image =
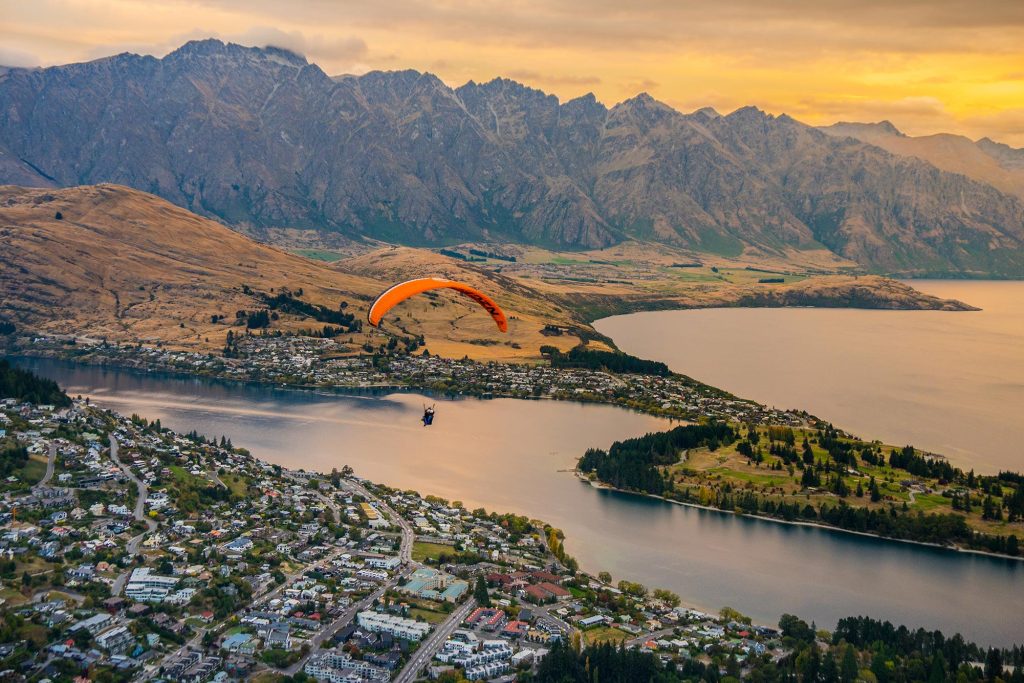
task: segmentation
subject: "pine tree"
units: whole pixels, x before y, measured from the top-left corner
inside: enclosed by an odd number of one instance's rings
[[[848,645],[845,650],[841,663],[840,680],[844,683],[852,683],[859,677],[859,668],[854,647]]]
[[[994,681],[1002,676],[1003,672],[1003,668],[1001,651],[997,648],[990,648],[987,655],[985,665],[985,675],[987,680]]]
[[[802,448],[803,450],[803,463],[806,465],[813,465],[814,461],[814,456],[813,451],[809,443],[805,437]]]
[[[490,607],[491,603],[486,582],[482,575],[478,576],[473,595],[478,605],[484,607]]]

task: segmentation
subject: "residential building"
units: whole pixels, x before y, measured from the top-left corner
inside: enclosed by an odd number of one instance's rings
[[[95,639],[97,646],[111,654],[121,654],[126,651],[134,641],[134,638],[126,626],[117,626],[97,635]]]
[[[369,611],[363,611],[356,616],[359,626],[372,632],[383,633],[389,633],[393,636],[413,641],[420,641],[430,630],[429,624],[401,617]]]
[[[153,573],[146,566],[133,570],[125,589],[125,595],[134,600],[142,602],[162,602],[179,581],[176,577],[163,576]]]

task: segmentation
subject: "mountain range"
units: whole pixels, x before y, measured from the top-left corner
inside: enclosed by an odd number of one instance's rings
[[[724,116],[707,108],[685,115],[643,93],[609,108],[589,95],[566,101],[506,79],[451,88],[432,74],[404,71],[332,77],[293,52],[203,40],[189,43],[162,58],[123,54],[86,63],[39,69],[0,69],[0,184],[58,187],[114,182],[152,193],[199,214],[250,232],[276,228],[298,228],[409,245],[430,246],[467,242],[510,242],[562,249],[593,249],[633,240],[730,256],[826,248],[874,273],[1024,277],[1024,201],[1018,180],[1022,152],[985,140],[971,145],[990,162],[961,163],[904,148],[884,135],[871,136],[850,126],[822,130],[747,106]]]

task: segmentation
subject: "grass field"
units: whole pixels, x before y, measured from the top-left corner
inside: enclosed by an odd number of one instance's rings
[[[211,483],[204,478],[192,474],[179,465],[171,465],[169,468],[176,483],[185,488],[204,488]]]
[[[717,467],[706,471],[710,474],[719,474],[728,479],[744,481],[766,486],[773,486],[780,485],[793,481],[785,471],[768,471],[762,474],[754,472],[737,470],[726,467]]]
[[[859,458],[854,472],[843,472],[843,479],[850,494],[842,498],[823,486],[807,491],[801,485],[802,470],[794,465],[792,475],[786,469],[772,469],[773,464],[782,464],[781,459],[768,453],[767,430],[760,429],[761,437],[758,444],[764,455],[764,462],[757,465],[738,452],[736,443],[710,451],[706,448],[690,449],[680,462],[663,469],[671,474],[677,489],[687,488],[707,505],[708,493],[729,485],[734,491],[750,492],[777,501],[797,502],[802,505],[809,502],[814,506],[844,504],[852,507],[879,510],[906,505],[911,511],[927,514],[956,514],[964,516],[969,526],[977,531],[998,535],[1021,534],[1019,523],[982,519],[980,498],[973,492],[974,506],[969,514],[952,510],[952,499],[933,491],[942,491],[946,486],[937,480],[913,476],[907,471],[892,468],[886,461],[893,446],[881,446],[882,461],[875,465]],[[828,452],[816,441],[815,430],[795,429],[794,434],[798,454],[804,438],[808,438],[815,460],[820,463],[829,459]],[[933,492],[911,494],[911,490],[900,483],[909,478],[918,479]],[[881,497],[880,501],[871,501],[869,493],[871,477],[877,482]],[[863,496],[855,495],[859,484]]]
[[[916,494],[915,498],[915,502],[912,506],[913,509],[925,511],[946,512],[950,511],[951,507],[951,499],[938,494]],[[947,508],[941,511],[940,508]]]
[[[20,605],[28,601],[28,599],[18,591],[13,588],[8,587],[0,588],[0,599],[6,600],[5,604],[7,607]]]
[[[54,570],[54,565],[37,556],[33,556],[26,559],[20,558],[16,560],[16,566],[15,575],[20,577],[26,570],[29,574],[34,575]]]
[[[609,642],[616,644],[627,640],[629,636],[624,632],[614,628],[606,626],[602,626],[584,631],[584,637],[587,644],[597,644]]]
[[[270,671],[262,671],[253,675],[249,680],[253,683],[277,683],[285,679],[285,675]]]
[[[33,485],[39,482],[45,474],[47,463],[47,459],[38,459],[33,455],[26,463],[17,476],[25,482]]]
[[[455,551],[453,546],[416,541],[413,545],[412,552],[412,560],[420,562],[424,562],[428,560],[437,560],[441,554],[445,554],[452,555]]]
[[[228,473],[219,477],[229,488],[233,495],[245,498],[249,481],[246,478],[236,474]]]
[[[416,607],[409,610],[409,618],[415,619],[420,618],[431,624],[438,624],[443,622],[447,619],[448,614],[441,612]]]

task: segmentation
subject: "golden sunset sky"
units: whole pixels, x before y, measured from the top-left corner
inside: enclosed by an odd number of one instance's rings
[[[644,91],[684,112],[710,105],[724,113],[748,104],[817,125],[843,120],[872,121],[888,119],[909,135],[954,132],[975,138],[986,136],[1024,148],[1024,0],[781,0],[647,0],[483,0],[475,2],[450,0],[173,0],[155,3],[138,0],[0,0],[0,64],[15,66],[51,65],[88,60],[126,51],[161,56],[189,39],[214,37],[247,45],[275,45],[301,52],[331,75],[409,68],[435,73],[451,86],[505,76],[568,99],[591,91],[608,106]]]

